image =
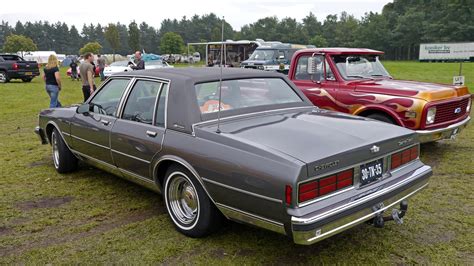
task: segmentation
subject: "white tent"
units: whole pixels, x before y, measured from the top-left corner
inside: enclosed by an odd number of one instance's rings
[[[23,58],[28,61],[35,61],[40,64],[46,64],[48,60],[48,57],[52,54],[58,56],[55,51],[30,51],[26,52],[18,52],[17,54],[21,56],[22,54],[23,56]],[[60,61],[61,61],[59,58],[57,59]]]

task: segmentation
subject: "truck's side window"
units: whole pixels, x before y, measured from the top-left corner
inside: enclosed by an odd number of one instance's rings
[[[334,79],[334,76],[329,65],[326,61],[323,56],[321,56],[315,55],[321,60],[318,60],[320,63],[316,65],[316,73],[312,75],[311,76],[308,72],[308,60],[309,56],[301,56],[298,60],[296,67],[295,78],[295,80],[308,80],[321,81],[325,79],[324,74],[323,62],[327,63],[326,64],[326,79]]]

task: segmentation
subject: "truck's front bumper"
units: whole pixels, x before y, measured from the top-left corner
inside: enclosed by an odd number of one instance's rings
[[[448,127],[430,130],[417,130],[416,133],[418,134],[418,138],[421,143],[431,142],[443,139],[455,138],[459,132],[463,130],[469,123],[471,119],[469,116],[467,118],[457,123],[448,126]]]
[[[369,220],[380,214],[390,208],[396,208],[398,204],[416,193],[427,186],[429,178],[432,174],[431,166],[424,166],[414,171],[408,178],[400,182],[377,191],[364,197],[325,212],[303,217],[291,217],[293,239],[296,244],[308,245],[317,242],[348,229],[349,228]]]
[[[38,136],[39,137],[42,144],[47,144],[48,142],[48,140],[45,133],[43,129],[42,129],[38,126],[37,126],[34,131]]]

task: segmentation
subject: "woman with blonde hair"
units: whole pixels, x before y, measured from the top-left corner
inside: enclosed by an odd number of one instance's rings
[[[46,84],[46,91],[50,98],[50,108],[62,107],[59,101],[59,92],[61,89],[61,83],[59,70],[58,65],[59,65],[57,57],[53,54],[48,57],[48,62],[44,69],[44,74],[43,78]]]

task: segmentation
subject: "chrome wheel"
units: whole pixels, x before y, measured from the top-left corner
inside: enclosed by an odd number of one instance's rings
[[[5,72],[0,72],[0,83],[6,83],[7,81],[7,77]]]
[[[53,132],[51,137],[52,149],[52,155],[55,168],[58,169],[59,167],[59,148],[58,139],[56,133],[57,132]]]
[[[194,186],[187,176],[180,172],[176,172],[171,175],[168,180],[168,183],[166,187],[166,194],[167,206],[173,219],[177,219],[177,222],[186,228],[193,227],[199,215],[199,198],[196,190]]]

